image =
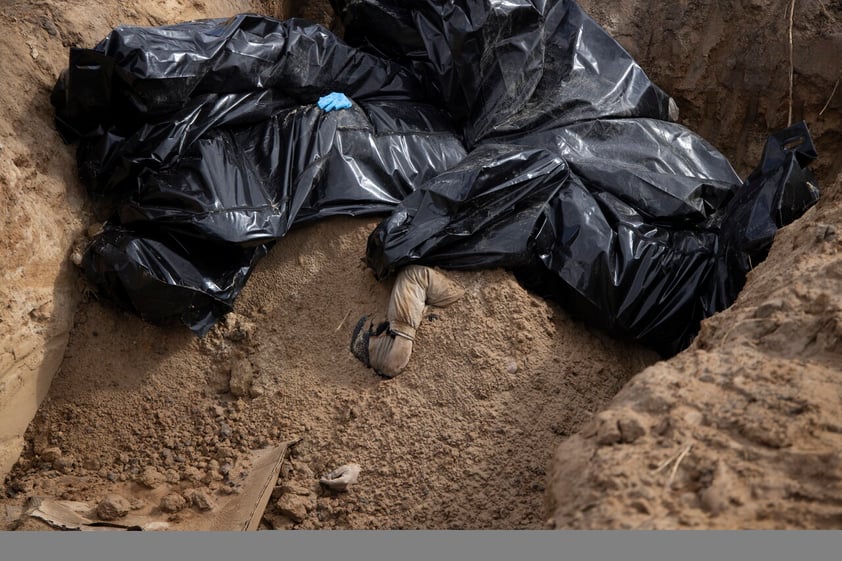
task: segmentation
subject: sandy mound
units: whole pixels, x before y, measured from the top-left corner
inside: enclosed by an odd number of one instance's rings
[[[669,528],[692,527],[732,529],[840,528],[839,485],[842,475],[839,452],[842,439],[839,365],[842,358],[842,298],[838,289],[842,278],[841,237],[835,226],[842,218],[840,208],[810,211],[803,220],[781,231],[769,259],[754,271],[738,302],[727,311],[706,321],[692,348],[675,359],[651,367],[633,378],[606,410],[598,414],[581,433],[567,440],[558,450],[553,479],[555,523],[565,528]],[[781,283],[781,271],[787,271],[786,283]],[[624,438],[630,429],[635,438]]]
[[[59,366],[81,291],[78,274],[67,259],[75,238],[93,221],[85,192],[77,178],[74,149],[64,145],[55,130],[49,95],[60,72],[67,66],[69,48],[75,46],[92,47],[114,27],[122,23],[158,25],[180,19],[227,15],[237,11],[258,9],[262,3],[232,0],[137,2],[101,2],[87,0],[76,2],[4,2],[0,8],[0,80],[0,253],[4,265],[0,271],[0,453],[0,474],[7,473],[22,447],[22,435]]]
[[[360,315],[384,311],[389,285],[377,283],[361,263],[366,238],[376,222],[337,218],[294,232],[277,245],[255,272],[231,316],[200,341],[184,329],[161,330],[94,300],[81,305],[62,367],[28,434],[28,445],[10,483],[24,495],[42,495],[94,502],[117,487],[124,495],[144,490],[139,481],[149,467],[164,475],[177,493],[198,487],[220,495],[236,492],[241,463],[251,450],[299,438],[290,471],[280,481],[309,490],[306,515],[297,528],[542,528],[545,476],[555,444],[576,431],[623,386],[632,374],[654,361],[655,355],[590,332],[556,307],[528,294],[505,272],[451,273],[467,290],[464,298],[449,308],[431,309],[419,331],[417,349],[407,370],[394,380],[383,380],[359,363],[347,349],[351,331]],[[318,477],[348,461],[362,465],[361,481],[343,496],[319,489]],[[269,518],[281,528],[292,524],[276,510]],[[45,450],[58,447],[61,456],[44,461]]]

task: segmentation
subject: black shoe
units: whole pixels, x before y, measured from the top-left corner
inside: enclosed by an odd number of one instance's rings
[[[369,316],[362,316],[358,322],[353,332],[350,344],[350,350],[352,354],[362,362],[366,367],[370,367],[368,348],[369,339],[371,334],[371,326],[366,330],[365,324]]]

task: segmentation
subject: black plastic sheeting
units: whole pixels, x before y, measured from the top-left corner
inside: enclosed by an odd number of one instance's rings
[[[391,213],[368,238],[367,261],[380,279],[411,262],[453,268],[508,267],[527,287],[559,300],[589,321],[669,354],[686,346],[705,317],[731,304],[744,283],[746,272],[764,258],[776,231],[815,203],[819,194],[806,167],[816,155],[805,124],[797,125],[770,138],[760,167],[743,183],[725,158],[704,140],[675,122],[676,105],[614,40],[571,0],[406,0],[402,1],[334,0],[334,8],[344,21],[346,44],[318,25],[247,15],[154,28],[119,27],[93,50],[75,49],[53,95],[59,129],[68,141],[79,141],[79,170],[91,194],[114,203],[115,215],[87,251],[84,264],[89,278],[117,301],[152,322],[181,321],[202,335],[230,308],[258,259],[293,226],[327,216]],[[324,113],[315,101],[333,91],[353,99],[352,108]]]
[[[650,81],[632,57],[571,0],[400,0],[331,0],[345,24],[345,36],[350,43],[409,65],[422,80],[433,98],[442,99],[455,120],[463,126],[466,143],[470,149],[480,141],[503,135],[555,128],[584,120],[629,117],[670,118],[670,97]]]
[[[243,248],[233,245],[213,247],[213,254],[207,244],[198,239],[161,232],[145,234],[110,224],[103,232],[94,239],[85,256],[83,264],[87,276],[95,281],[105,295],[126,308],[138,312],[147,322],[166,323],[176,319],[189,326],[198,333],[206,333],[219,318],[231,310],[233,301],[241,290],[255,265],[267,253],[268,245]]]
[[[553,297],[590,322],[642,342],[668,356],[687,345],[697,331],[700,320],[730,305],[744,284],[746,273],[764,259],[777,229],[799,216],[815,202],[818,194],[803,166],[816,157],[805,126],[797,125],[769,139],[762,164],[742,187],[728,163],[704,141],[677,124],[642,119],[583,122],[558,131],[554,139],[562,156],[555,159],[571,167],[566,179],[527,210],[516,209],[494,179],[516,173],[521,180],[529,176],[535,183],[547,173],[545,164],[523,165],[515,171],[504,167],[505,161],[471,161],[473,157],[500,145],[482,144],[458,168],[494,168],[478,179],[470,174],[462,178],[470,188],[457,189],[460,181],[451,179],[454,169],[428,182],[406,198],[386,221],[379,225],[368,241],[368,263],[380,278],[410,263],[421,263],[449,268],[514,267],[522,283],[545,296]],[[504,227],[515,222],[531,210],[527,220],[512,228]]]
[[[367,261],[380,278],[412,262],[452,268],[505,266],[514,269],[522,283],[544,295],[554,297],[592,323],[644,343],[668,356],[685,347],[698,330],[700,320],[730,305],[744,284],[746,273],[764,258],[776,230],[799,216],[817,200],[818,192],[805,168],[816,155],[805,124],[797,125],[770,138],[761,165],[744,185],[721,153],[695,134],[670,120],[677,111],[669,96],[652,83],[632,58],[572,1],[429,1],[335,0],[334,5],[346,25],[346,37],[362,48],[397,58],[428,78],[446,102],[472,151],[457,168],[433,179],[406,198],[369,238]],[[544,177],[557,186],[522,207],[504,189],[515,183],[517,192],[538,191]],[[525,151],[543,150],[548,156],[512,166],[512,148],[500,148],[501,142]],[[548,172],[547,161],[555,155],[570,171]]]
[[[155,28],[119,27],[93,50],[71,49],[70,65],[53,92],[58,128],[68,141],[79,140],[78,161],[81,176],[92,196],[113,202],[117,214],[85,253],[84,268],[91,281],[128,308],[151,322],[181,321],[199,334],[205,334],[217,319],[229,311],[253,267],[271,244],[295,225],[333,215],[386,214],[420,183],[457,164],[467,154],[447,115],[421,97],[419,81],[399,65],[352,49],[321,27],[297,20],[278,21],[249,14],[228,19],[200,21]],[[320,95],[339,88],[356,102],[351,109],[326,113],[315,105]]]

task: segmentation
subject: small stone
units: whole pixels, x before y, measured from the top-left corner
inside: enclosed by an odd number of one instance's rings
[[[306,517],[314,501],[312,498],[294,494],[285,494],[276,502],[276,508],[280,514],[289,518],[297,523],[301,523]]]
[[[205,474],[198,468],[191,466],[187,466],[184,470],[183,480],[192,481],[200,481]]]
[[[223,461],[227,459],[231,459],[236,458],[237,454],[235,450],[229,446],[219,446],[217,453],[217,458]]]
[[[162,512],[171,513],[176,513],[187,507],[187,500],[181,495],[174,492],[163,497],[159,503],[159,507]]]
[[[232,434],[232,429],[227,423],[223,422],[220,425],[219,434],[221,439],[226,439],[230,438]]]
[[[301,475],[301,478],[306,479],[310,479],[314,477],[314,473],[306,463],[297,460],[293,460],[292,463],[294,469],[297,473]]]
[[[597,417],[598,426],[596,434],[596,441],[598,445],[603,446],[611,445],[620,442],[622,438],[622,434],[619,427],[619,424],[612,415],[602,415]]]
[[[42,460],[48,463],[52,463],[62,456],[62,452],[60,448],[56,447],[51,447],[44,450],[40,455]]]
[[[517,373],[518,369],[518,365],[516,361],[512,360],[511,360],[509,361],[508,361],[506,366],[506,370],[509,374],[513,374]]]
[[[821,223],[816,225],[816,241],[821,242],[834,237],[836,234],[836,227],[831,224]]]
[[[58,36],[58,30],[55,25],[51,20],[47,18],[42,16],[40,22],[42,27],[47,31],[49,35],[54,36]]]
[[[634,417],[629,416],[620,419],[618,422],[618,426],[621,436],[622,443],[631,443],[647,433],[641,423]]]
[[[115,520],[125,516],[131,508],[130,502],[123,496],[116,494],[109,494],[97,505],[96,514],[101,520],[108,521]]]
[[[210,511],[214,509],[216,505],[212,498],[207,495],[204,491],[193,489],[186,493],[186,498],[192,506],[201,511]]]
[[[229,385],[230,391],[235,397],[244,397],[248,396],[255,376],[254,366],[246,359],[240,359],[233,364],[230,371]]]
[[[220,494],[228,495],[239,494],[239,489],[232,485],[228,484],[223,486],[219,489]]]
[[[181,477],[177,471],[173,469],[168,469],[164,475],[166,482],[172,484],[178,484],[181,479]]]
[[[136,482],[150,489],[154,489],[162,485],[166,482],[166,477],[153,467],[146,467]]]
[[[213,482],[219,482],[223,480],[224,476],[220,474],[218,470],[213,470],[215,471],[210,471],[203,477],[202,482],[209,486]]]
[[[785,303],[783,299],[779,298],[775,298],[764,303],[757,307],[754,313],[754,317],[760,319],[768,318],[775,313],[784,309]]]
[[[71,472],[75,464],[74,458],[70,456],[63,456],[56,459],[53,463],[53,468],[58,471],[62,473],[67,474]]]
[[[0,528],[9,529],[16,526],[19,521],[20,521],[23,514],[23,508],[19,506],[5,505],[0,511]]]

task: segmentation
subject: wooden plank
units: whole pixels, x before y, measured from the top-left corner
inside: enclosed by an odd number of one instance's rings
[[[208,529],[214,531],[252,531],[257,530],[279,476],[282,465],[288,448],[292,443],[285,443],[274,448],[270,448],[256,459],[250,472],[243,485],[244,491],[227,503],[214,518]]]

